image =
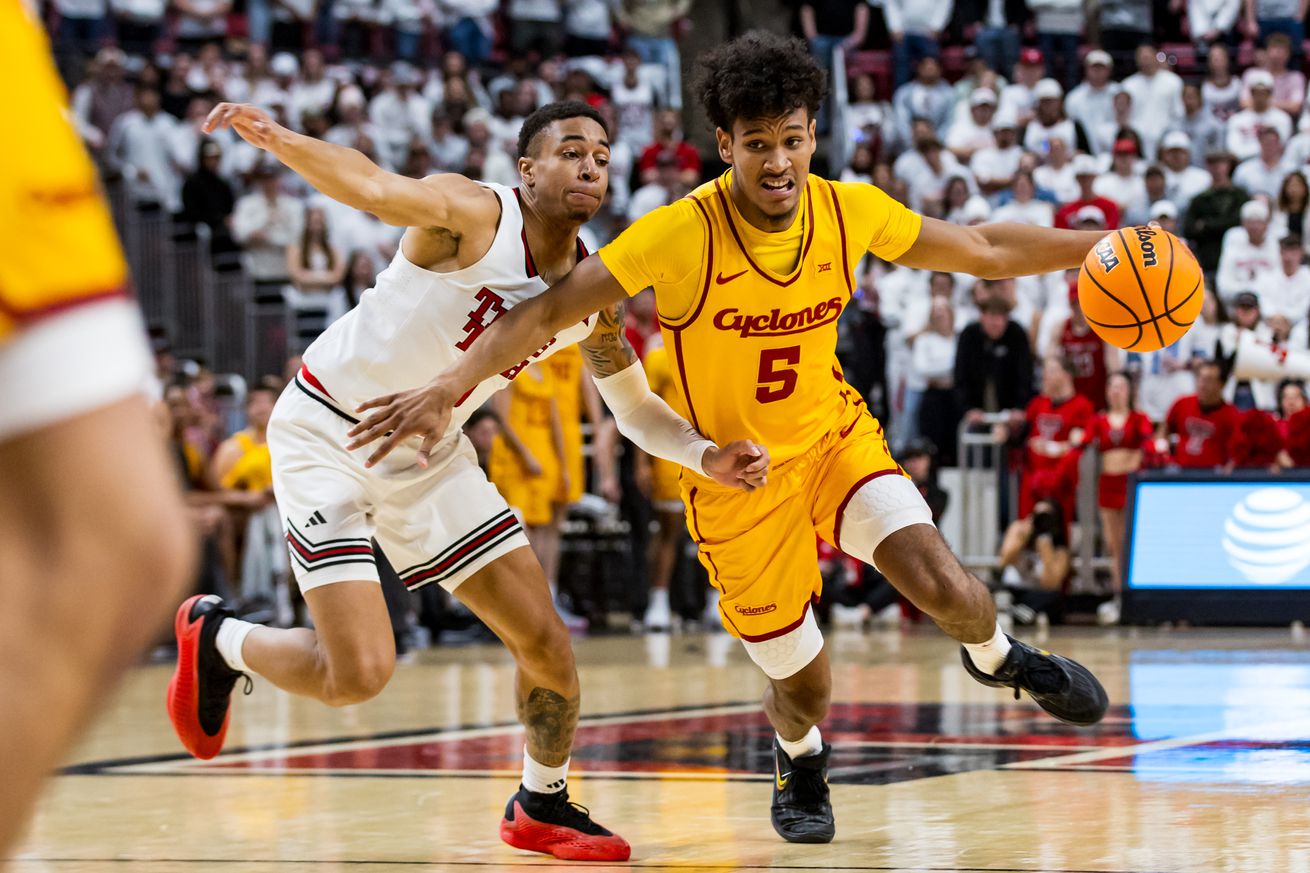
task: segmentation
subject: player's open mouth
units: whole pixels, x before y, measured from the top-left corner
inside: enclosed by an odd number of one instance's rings
[[[785,196],[794,190],[795,186],[793,181],[789,179],[766,179],[761,182],[761,186],[765,191],[774,196]]]

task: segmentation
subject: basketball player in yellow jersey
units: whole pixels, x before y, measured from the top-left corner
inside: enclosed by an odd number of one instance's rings
[[[128,295],[126,269],[93,169],[67,116],[66,97],[52,65],[43,31],[19,0],[0,0],[0,51],[6,73],[0,83],[0,603],[0,697],[4,702],[0,725],[0,859],[9,856],[47,772],[57,765],[117,678],[155,636],[170,602],[180,595],[189,575],[193,548],[174,472],[143,392],[152,365],[138,311]]]
[[[980,683],[1025,690],[1045,710],[1068,723],[1098,722],[1108,705],[1104,689],[1082,665],[1015,641],[1000,631],[987,588],[960,566],[931,522],[929,507],[889,454],[880,427],[844,380],[835,356],[837,317],[851,297],[854,266],[868,252],[908,267],[998,278],[1077,267],[1101,234],[1001,224],[964,227],[918,216],[870,185],[834,183],[809,175],[817,112],[826,93],[825,76],[799,40],[751,32],[704,55],[696,91],[716,131],[719,154],[732,170],[682,200],[645,216],[547,292],[496,322],[485,342],[423,388],[390,397],[376,414],[399,440],[408,434],[440,432],[452,405],[468,387],[542,345],[557,328],[653,285],[663,333],[677,374],[678,407],[699,431],[719,441],[746,436],[768,447],[774,464],[765,485],[734,495],[699,476],[682,475],[688,525],[720,597],[722,619],[770,679],[762,702],[777,736],[772,824],[785,840],[829,842],[835,831],[825,776],[829,750],[816,727],[828,712],[831,668],[809,605],[821,592],[814,533],[851,555],[872,563],[908,598],[962,645],[964,667]]]

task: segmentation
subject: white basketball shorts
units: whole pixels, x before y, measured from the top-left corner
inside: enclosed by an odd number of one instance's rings
[[[434,582],[451,591],[477,571],[528,542],[520,523],[478,465],[473,447],[461,432],[436,447],[427,470],[416,465],[416,445],[402,444],[371,470],[363,466],[376,444],[349,453],[345,448],[354,419],[302,374],[280,396],[270,420],[268,438],[273,465],[274,491],[291,554],[293,570],[302,591],[341,581],[378,579],[371,540],[376,540],[410,591]]]

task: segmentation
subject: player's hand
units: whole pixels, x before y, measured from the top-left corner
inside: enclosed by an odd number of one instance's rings
[[[438,385],[434,384],[403,392],[374,398],[358,406],[355,411],[360,414],[373,410],[347,433],[353,439],[346,449],[353,451],[384,437],[383,441],[366,461],[365,466],[372,467],[383,459],[400,443],[412,437],[420,437],[422,441],[416,460],[420,468],[427,468],[431,451],[444,434],[449,425],[455,401]]]
[[[705,473],[719,483],[747,491],[753,491],[767,484],[770,457],[767,448],[748,440],[739,440],[720,448],[707,449],[702,464]]]
[[[211,112],[202,126],[203,133],[210,134],[225,127],[229,127],[250,144],[262,149],[271,149],[275,143],[278,136],[286,131],[266,111],[250,104],[237,104],[224,102],[217,105]]]

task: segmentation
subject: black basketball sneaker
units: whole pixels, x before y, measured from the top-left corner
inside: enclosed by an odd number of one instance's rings
[[[1026,692],[1040,707],[1059,720],[1076,725],[1090,725],[1102,720],[1108,706],[1108,697],[1102,685],[1090,671],[1076,661],[1041,650],[1009,637],[1011,648],[1004,661],[994,674],[986,674],[974,665],[966,649],[960,647],[965,670],[977,681],[988,686],[1014,688],[1015,699],[1019,699],[1021,690]]]
[[[827,765],[832,745],[825,743],[819,753],[791,759],[780,747],[775,736],[774,743],[775,775],[771,813],[771,822],[776,832],[787,841],[797,843],[828,843],[834,839],[835,825],[827,781]]]
[[[221,751],[230,718],[230,699],[237,680],[244,677],[246,681],[245,693],[250,694],[251,684],[248,676],[229,667],[214,646],[219,623],[234,614],[218,597],[197,595],[185,600],[175,615],[175,633],[178,651],[176,670],[168,686],[167,709],[176,733],[189,753],[200,759],[211,759]]]

